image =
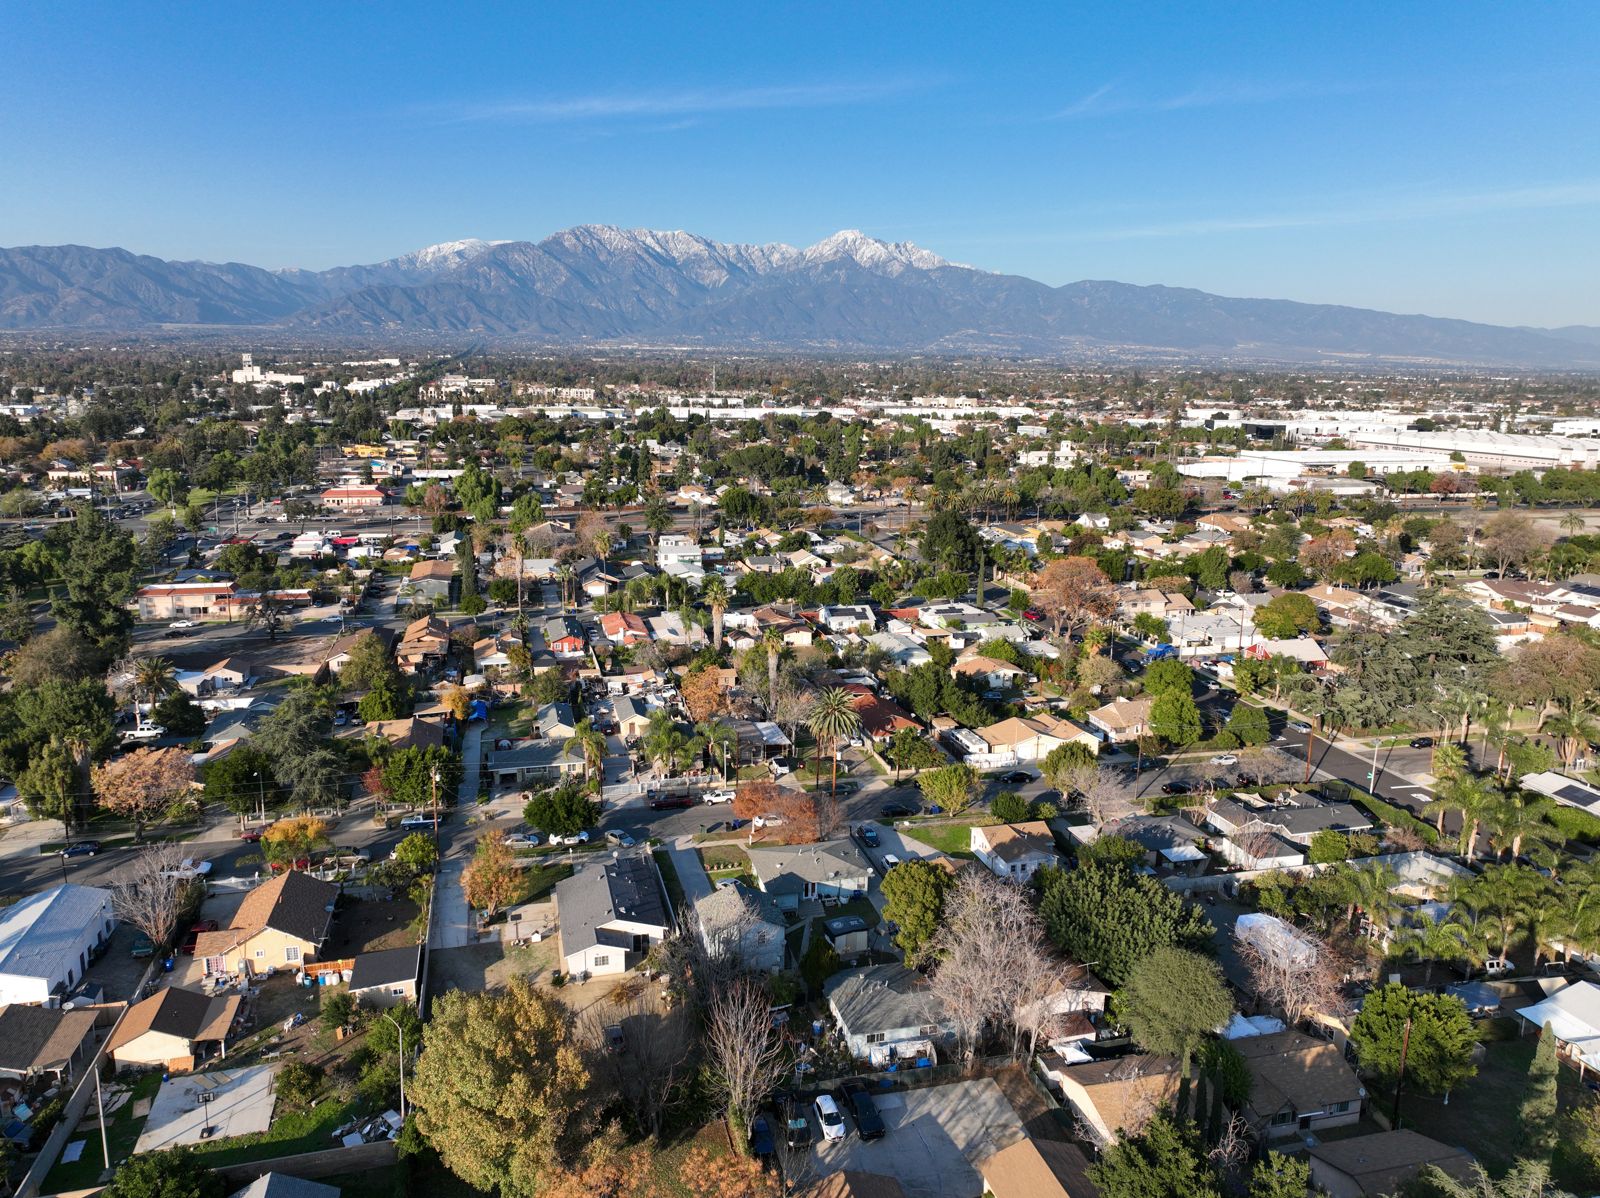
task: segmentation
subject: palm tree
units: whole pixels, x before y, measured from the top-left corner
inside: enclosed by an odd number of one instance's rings
[[[556,577],[561,586],[561,605],[564,612],[568,606],[568,597],[569,589],[576,581],[576,572],[570,564],[562,564],[555,572]]]
[[[729,776],[729,752],[737,754],[739,740],[736,730],[725,721],[703,723],[697,727],[697,731],[707,745],[720,753],[722,768],[722,780],[727,783]]]
[[[1570,715],[1553,717],[1545,725],[1545,731],[1559,739],[1561,761],[1569,769],[1587,744],[1600,738],[1600,725],[1595,722],[1592,712],[1588,708],[1578,707]]]
[[[775,626],[769,626],[762,632],[761,643],[767,654],[768,692],[768,702],[776,692],[779,660],[786,647],[786,642],[781,632]]]
[[[170,660],[162,657],[152,657],[139,660],[134,667],[134,679],[136,690],[148,696],[152,709],[160,698],[172,692],[176,688],[175,668]],[[135,705],[136,725],[142,727],[143,723],[136,700]]]
[[[1401,905],[1394,891],[1398,881],[1397,873],[1389,867],[1373,865],[1355,868],[1348,871],[1347,880],[1350,907],[1346,917],[1353,922],[1355,910],[1359,910],[1376,930],[1386,931]]]
[[[861,717],[853,706],[851,694],[841,688],[831,688],[821,694],[808,719],[808,725],[817,739],[819,769],[821,745],[825,739],[830,745],[832,758],[832,779],[829,796],[836,797],[838,753],[839,742],[854,735],[861,728]]]
[[[511,544],[516,566],[516,604],[518,613],[522,613],[523,605],[524,583],[524,562],[529,546],[525,535],[521,530],[512,534]]]
[[[723,640],[723,617],[729,601],[729,594],[725,584],[719,576],[713,575],[705,581],[701,594],[702,601],[710,610],[712,617],[713,649],[720,654]]]
[[[1559,522],[1561,528],[1571,535],[1576,535],[1582,532],[1586,527],[1585,518],[1575,511],[1569,511]]]
[[[1496,787],[1485,781],[1473,778],[1462,778],[1448,788],[1449,797],[1456,809],[1461,810],[1463,822],[1459,852],[1470,861],[1475,855],[1477,837],[1482,824],[1494,814],[1499,798]]]
[[[603,529],[593,534],[591,545],[602,568],[604,568],[614,543],[612,535],[609,530]]]
[[[1413,956],[1424,963],[1423,988],[1430,986],[1433,969],[1438,961],[1469,957],[1471,952],[1467,929],[1459,923],[1447,920],[1439,920],[1427,912],[1421,912],[1416,923],[1402,928],[1396,940],[1396,947],[1402,956]]]
[[[585,780],[599,775],[603,783],[603,764],[607,749],[606,737],[595,728],[590,719],[586,718],[577,723],[572,736],[565,741],[564,752],[570,754],[576,749],[585,759]]]
[[[1508,852],[1513,861],[1520,856],[1525,840],[1543,844],[1555,831],[1549,818],[1557,806],[1553,800],[1538,795],[1519,795],[1506,796],[1494,807],[1487,820],[1493,842],[1498,848]]]
[[[1086,652],[1092,654],[1099,654],[1110,641],[1110,632],[1102,626],[1096,626],[1085,630],[1080,639],[1080,643]]]

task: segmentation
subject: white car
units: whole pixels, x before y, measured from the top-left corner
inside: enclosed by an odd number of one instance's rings
[[[732,790],[718,790],[705,792],[702,796],[703,803],[712,804],[731,803],[734,799],[735,795]]]
[[[590,835],[586,829],[566,836],[552,835],[549,843],[553,846],[559,846],[570,847],[589,843]]]
[[[1210,763],[1214,765],[1229,766],[1238,764],[1239,759],[1236,755],[1224,753],[1214,756],[1210,759]]]
[[[842,1115],[834,1099],[829,1094],[821,1094],[814,1101],[814,1109],[825,1140],[843,1140],[846,1136],[846,1126]]]
[[[887,872],[891,869],[901,864],[901,860],[894,854],[890,853],[883,856],[883,871]]]
[[[191,629],[197,626],[194,620],[183,619],[169,623],[169,628],[179,630]]]
[[[146,741],[158,739],[165,735],[165,726],[153,725],[145,725],[145,726],[125,731],[121,735],[121,739],[124,743]]]
[[[507,847],[537,847],[541,842],[538,833],[512,833],[505,836],[504,842]]]
[[[185,858],[174,867],[163,871],[162,876],[187,880],[206,877],[212,872],[213,865],[212,861],[204,861],[191,858]]]
[[[1312,729],[1310,725],[1302,721],[1290,721],[1288,727],[1292,730],[1298,733],[1307,734],[1311,733]]]
[[[752,826],[758,829],[766,827],[778,827],[783,825],[783,821],[781,817],[769,814],[764,816],[755,816],[752,821]]]

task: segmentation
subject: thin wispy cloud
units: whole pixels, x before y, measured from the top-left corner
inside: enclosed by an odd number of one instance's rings
[[[1139,93],[1119,84],[1109,82],[1094,89],[1064,108],[1048,115],[1050,120],[1071,120],[1127,114],[1176,112],[1194,109],[1268,104],[1290,100],[1354,94],[1371,90],[1370,84],[1353,81],[1323,83],[1310,81],[1255,82],[1250,81],[1215,81],[1198,85],[1181,92],[1160,95]]]
[[[595,93],[586,95],[452,104],[433,110],[432,115],[441,123],[565,123],[623,119],[667,119],[743,111],[800,109],[845,106],[892,98],[924,87],[928,84],[907,79],[657,91]]]

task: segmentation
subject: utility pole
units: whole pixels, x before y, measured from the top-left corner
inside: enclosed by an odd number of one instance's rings
[[[1412,1026],[1412,1018],[1408,1016],[1404,1025],[1398,1073],[1396,1083],[1392,1111],[1392,1130],[1400,1130],[1400,1101],[1404,1078],[1409,1042],[1409,1038]]]
[[[405,1090],[404,1069],[405,1065],[403,1028],[400,1023],[385,1011],[380,1010],[380,1014],[395,1027],[399,1038],[399,1075],[400,1105],[399,1112],[403,1122],[406,1116],[407,1108]]]
[[[439,780],[439,770],[435,766],[431,772],[431,803],[433,810],[433,833],[436,840],[438,835],[439,817],[437,788]]]
[[[98,1059],[95,1063],[96,1097],[102,1143],[104,1166],[106,1170],[110,1170],[109,1149],[101,1086],[101,1063]]]

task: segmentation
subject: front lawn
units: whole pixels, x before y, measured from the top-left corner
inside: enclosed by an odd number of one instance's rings
[[[547,898],[557,883],[571,876],[574,871],[573,865],[566,863],[549,863],[525,869],[522,874],[522,890],[515,902],[524,903]]]
[[[652,855],[659,868],[666,889],[670,904],[675,911],[684,907],[686,896],[669,853],[663,849],[653,850]]]
[[[353,1101],[326,1100],[309,1110],[280,1114],[275,1108],[271,1127],[265,1132],[219,1140],[200,1141],[191,1147],[205,1158],[205,1163],[213,1167],[221,1167],[321,1150],[337,1146],[332,1137],[333,1130],[353,1117],[357,1104]]]
[[[930,825],[921,825],[900,829],[902,836],[914,839],[954,858],[973,859],[973,854],[970,849],[970,828],[977,826],[991,826],[996,822],[986,815],[961,821]]]
[[[750,860],[747,852],[741,845],[725,843],[706,844],[698,850],[702,865],[708,874],[720,872],[748,872],[750,868]]]

